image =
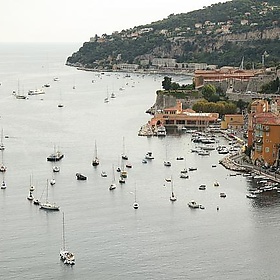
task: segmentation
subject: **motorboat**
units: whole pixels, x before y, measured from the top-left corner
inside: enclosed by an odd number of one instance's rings
[[[127,168],[132,168],[132,164],[128,163],[126,165]]]
[[[145,158],[150,160],[153,159],[154,159],[154,157],[152,153],[153,152],[148,151],[150,152],[147,152]]]
[[[46,202],[44,203],[40,203],[40,208],[46,210],[55,211],[59,211],[59,206],[54,203]]]
[[[122,177],[125,178],[127,178],[127,171],[125,170],[121,170],[121,172],[120,172]]]
[[[188,169],[186,168],[183,169],[179,172],[184,173],[188,173]]]
[[[226,198],[226,194],[223,192],[221,192],[220,195],[221,198]]]
[[[199,208],[199,205],[196,201],[192,200],[188,202],[188,206],[191,208]]]
[[[205,156],[211,155],[209,154],[211,153],[207,150],[200,149],[202,150],[198,151],[198,155]]]
[[[177,160],[184,160],[184,157],[180,157],[180,156],[175,159]]]
[[[84,175],[80,173],[76,173],[76,179],[79,180],[87,180],[87,176]]]
[[[194,167],[190,167],[189,170],[190,171],[196,171],[198,169]]]
[[[207,185],[203,184],[199,186],[199,190],[206,190],[206,186]]]
[[[164,161],[164,166],[170,167],[171,166],[171,162],[167,160]]]
[[[59,151],[55,151],[55,152],[51,154],[47,157],[47,161],[57,161],[61,160],[64,156],[64,154],[63,154]]]
[[[166,128],[165,127],[161,125],[161,127],[160,125],[157,129],[157,136],[166,136]]]
[[[181,173],[180,178],[188,179],[190,177],[184,173]]]
[[[116,184],[115,183],[111,183],[109,187],[109,190],[114,190],[116,188]]]
[[[60,167],[58,166],[53,166],[53,172],[59,172],[60,171]]]
[[[107,173],[104,171],[101,172],[101,177],[107,177]]]
[[[146,161],[148,160],[144,159],[143,158],[142,163],[146,164],[148,162]]]
[[[124,178],[121,176],[120,175],[119,182],[120,184],[124,184],[125,182],[125,178]]]
[[[216,187],[220,186],[219,185],[219,184],[216,180],[213,185]]]
[[[33,204],[36,205],[40,205],[40,203],[39,199],[35,199],[34,197],[33,202]]]
[[[257,198],[257,195],[252,193],[248,193],[247,195],[246,193],[246,197],[252,199]]]
[[[35,95],[44,94],[46,93],[42,90],[44,89],[32,89],[28,91],[28,95]]]

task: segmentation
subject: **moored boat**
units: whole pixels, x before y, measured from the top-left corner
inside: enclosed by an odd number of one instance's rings
[[[84,175],[80,173],[76,173],[76,179],[79,180],[87,180],[87,176]]]
[[[199,208],[199,205],[196,201],[192,200],[188,202],[188,206],[191,208]]]
[[[28,91],[28,95],[34,95],[45,94],[45,92],[41,89],[32,89]]]

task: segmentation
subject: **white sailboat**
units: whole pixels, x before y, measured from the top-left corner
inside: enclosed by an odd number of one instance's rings
[[[33,200],[33,204],[36,205],[40,205],[40,200],[38,198],[35,198],[34,196]],[[36,189],[36,197],[37,197],[37,193],[38,193],[37,188]],[[39,184],[37,182],[36,186]],[[41,199],[41,198],[40,197],[40,199]]]
[[[47,179],[46,194],[46,199],[44,203],[40,203],[40,208],[46,210],[57,211],[59,210],[59,206],[57,205],[55,204],[57,203],[52,203],[48,201],[48,187],[49,183]]]
[[[5,177],[5,173],[3,173],[3,179],[2,180],[1,189],[6,189],[7,185],[6,184]]]
[[[174,202],[175,201],[177,200],[176,195],[175,197],[174,191],[173,180],[171,180],[171,192],[170,201]]]
[[[112,176],[112,180],[111,184],[109,188],[109,190],[114,190],[116,188],[116,184],[115,175],[114,164],[112,167],[112,173],[113,171]]]
[[[128,160],[128,156],[126,155],[125,148],[125,140],[123,136],[123,150],[122,155],[121,155],[123,160]]]
[[[75,263],[75,258],[74,254],[66,249],[65,229],[65,224],[64,211],[63,214],[62,231],[62,248],[60,250],[60,259],[65,263],[63,264],[74,265]]]
[[[0,166],[0,172],[6,172],[7,168],[4,164],[4,150],[1,150],[1,156],[2,162]]]
[[[95,166],[99,165],[99,159],[97,153],[97,145],[95,140],[95,150],[94,157],[92,161],[92,165]]]
[[[27,99],[27,95],[23,94],[20,93],[19,79],[18,82],[18,89],[16,93],[14,90],[14,94],[16,98],[17,99]]]
[[[28,200],[33,201],[34,197],[32,191],[29,191],[29,193],[27,197]]]
[[[30,184],[29,191],[31,191],[31,192],[35,190],[35,187],[33,183],[33,175],[30,175]]]
[[[108,89],[107,87],[107,95],[104,99],[104,103],[108,103],[109,102],[109,98]]]
[[[139,203],[137,202],[136,195],[136,186],[135,184],[134,198],[133,208],[136,209],[140,208],[139,207]]]
[[[166,144],[166,159],[164,161],[164,166],[170,167],[171,166],[171,162],[168,160],[167,151],[167,142]]]
[[[3,129],[2,127],[1,133],[1,137],[0,150],[4,150],[5,148],[3,141]]]

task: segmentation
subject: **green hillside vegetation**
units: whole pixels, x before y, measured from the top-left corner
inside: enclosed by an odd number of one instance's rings
[[[262,66],[262,57],[265,53],[265,66],[275,66],[279,65],[280,52],[279,43],[280,17],[280,2],[275,0],[262,1],[256,0],[233,0],[225,3],[215,4],[193,12],[169,15],[166,19],[114,33],[109,35],[103,33],[101,36],[95,35],[89,42],[85,42],[81,48],[67,59],[67,64],[96,69],[111,69],[116,65],[122,63],[133,63],[141,65],[145,68],[149,68],[153,58],[175,58],[177,63],[189,63],[194,62],[220,65],[239,66],[243,56],[245,68],[249,68]],[[150,61],[145,66],[141,63],[144,59]]]

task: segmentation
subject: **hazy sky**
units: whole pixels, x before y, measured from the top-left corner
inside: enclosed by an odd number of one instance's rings
[[[171,14],[185,13],[190,11],[197,10],[215,3],[226,2],[226,0],[177,0],[173,1],[167,0],[143,0],[139,1],[135,0],[1,0],[0,31],[0,42],[84,42],[96,34],[101,35],[105,33],[110,34],[115,31],[119,31],[131,28],[135,26],[147,24],[165,18]]]

